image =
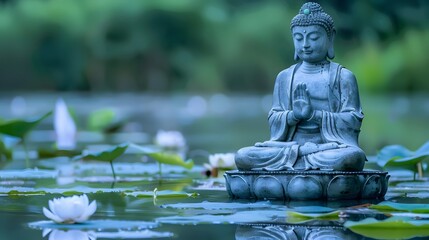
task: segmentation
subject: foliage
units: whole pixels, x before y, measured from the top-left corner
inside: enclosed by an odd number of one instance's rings
[[[289,33],[289,23],[301,5],[300,1],[271,0],[267,1],[217,0],[148,1],[132,0],[125,2],[113,0],[65,0],[61,1],[45,0],[12,1],[0,9],[0,55],[10,57],[0,60],[0,78],[9,80],[1,83],[2,89],[114,90],[191,91],[271,91],[276,73],[293,63],[293,48]],[[425,80],[429,70],[424,65],[427,61],[429,31],[427,27],[429,3],[423,0],[407,1],[372,0],[368,1],[324,1],[319,1],[334,18],[338,32],[336,48],[338,61],[355,72],[364,89],[374,91],[399,91],[404,92],[429,90],[429,84]]]
[[[23,139],[28,133],[36,127],[39,123],[52,114],[52,112],[49,112],[44,115],[38,118],[29,120],[18,119],[5,121],[0,122],[0,133]]]
[[[399,145],[390,145],[382,148],[377,156],[378,161],[385,164],[383,166],[387,168],[392,167],[397,167],[409,169],[416,172],[416,165],[426,159],[429,155],[429,141],[428,141],[415,151],[412,151],[403,146]]]
[[[429,220],[414,220],[409,218],[403,217],[392,217],[384,220],[379,220],[372,218],[367,218],[363,220],[355,222],[353,221],[347,221],[344,226],[355,232],[364,236],[373,238],[378,239],[407,239],[415,237],[424,236],[429,236]]]

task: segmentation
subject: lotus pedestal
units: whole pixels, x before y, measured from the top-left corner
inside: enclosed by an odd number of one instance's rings
[[[227,171],[224,175],[226,182],[227,191],[232,198],[249,199],[310,200],[315,200],[332,199],[336,200],[351,199],[379,199],[383,198],[387,190],[389,176],[387,172],[368,170],[353,172],[313,170],[315,171]]]

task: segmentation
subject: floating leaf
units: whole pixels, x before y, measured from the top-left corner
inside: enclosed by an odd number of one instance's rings
[[[91,220],[78,224],[58,224],[52,221],[43,221],[33,222],[28,224],[30,228],[41,229],[68,229],[89,230],[97,230],[99,231],[104,230],[133,229],[144,229],[157,227],[158,223],[154,222],[136,221],[107,220]]]
[[[49,170],[28,169],[23,169],[25,170],[0,170],[0,179],[39,179],[52,178],[56,178],[58,174],[57,171]]]
[[[0,122],[0,133],[20,138],[22,139],[23,138],[34,128],[43,120],[53,113],[49,112],[39,118],[31,120],[25,120],[19,119],[4,121]]]
[[[104,131],[115,123],[116,116],[115,112],[111,109],[100,109],[90,113],[90,114],[88,118],[88,129],[92,131]]]
[[[50,149],[38,149],[38,154],[39,158],[52,158],[64,156],[69,157],[73,157],[78,155],[82,152],[75,150],[68,150]]]
[[[110,148],[106,150],[98,152],[93,152],[85,153],[81,155],[76,157],[75,159],[92,160],[111,162],[123,154],[127,149],[129,145],[125,143],[126,144],[121,144]]]
[[[384,167],[399,167],[409,169],[416,172],[416,165],[426,159],[429,155],[429,142],[424,143],[419,149],[414,152],[401,145],[391,145],[387,146],[380,150],[379,154],[377,156],[378,161],[384,162]]]
[[[184,161],[179,155],[161,152],[156,152],[158,153],[154,153],[148,154],[149,156],[160,163],[172,165],[177,165],[190,169],[194,166],[194,162],[191,160]]]
[[[36,195],[57,194],[61,194],[67,196],[78,195],[82,194],[95,193],[126,193],[134,191],[132,188],[118,188],[114,189],[110,188],[93,188],[82,186],[76,186],[78,187],[68,188],[63,189],[61,188],[42,188],[20,187],[16,187],[10,188],[4,187],[0,187],[0,194],[14,196],[23,196]]]
[[[339,220],[339,215],[340,211],[334,211],[326,213],[301,213],[297,212],[289,211],[287,213],[288,218],[287,219],[288,224],[289,223],[298,223],[305,222],[311,220]]]
[[[429,204],[419,204],[399,203],[398,203],[386,201],[380,203],[376,205],[371,205],[370,208],[373,209],[384,212],[392,212],[396,211],[401,212],[425,213],[429,213]]]
[[[152,197],[159,198],[171,198],[196,197],[200,194],[196,193],[188,193],[180,191],[163,190],[161,191],[141,191],[129,192],[125,193],[126,195],[131,196],[142,198],[154,198]]]
[[[273,223],[277,221],[280,222],[284,222],[284,211],[272,210],[258,210],[257,213],[254,211],[242,211],[231,214],[219,215],[214,215],[206,214],[202,215],[184,216],[177,216],[161,217],[156,219],[156,221],[161,223],[176,224],[221,224],[228,223],[232,224],[241,223],[257,223],[268,222]]]
[[[12,150],[8,149],[2,140],[1,142],[0,140],[0,169],[2,168],[8,163],[12,160]]]
[[[392,217],[385,220],[377,220],[373,218],[367,218],[361,221],[347,221],[344,226],[350,229],[350,230],[363,236],[378,239],[407,239],[416,237],[420,237],[429,236],[429,220],[412,220],[411,218],[399,217]]]
[[[170,204],[166,204],[161,206],[162,208],[185,209],[202,209],[209,210],[232,209],[252,209],[273,208],[278,208],[280,207],[278,205],[274,205],[267,201],[267,202],[244,203],[238,203],[234,202],[230,203],[218,202],[212,202],[204,201],[200,203],[184,203]],[[284,208],[284,206],[282,206],[279,208]]]

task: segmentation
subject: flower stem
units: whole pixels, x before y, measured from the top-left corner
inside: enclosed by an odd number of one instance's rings
[[[25,139],[26,138],[22,138],[22,142],[25,154],[25,162],[26,168],[30,168],[30,163],[28,149]]]
[[[159,175],[161,179],[162,176],[162,163],[158,162],[159,170]]]
[[[113,176],[113,181],[111,185],[111,188],[114,188],[116,181],[116,176],[113,164],[113,161],[108,162],[110,163],[111,168]]]

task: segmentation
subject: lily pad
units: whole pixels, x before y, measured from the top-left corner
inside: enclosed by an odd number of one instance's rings
[[[367,237],[378,239],[407,239],[416,237],[420,237],[429,236],[429,220],[412,220],[411,218],[401,217],[392,217],[385,220],[377,220],[373,218],[367,218],[361,221],[348,221],[343,225],[352,231]]]
[[[189,224],[226,224],[249,223],[257,223],[268,222],[272,223],[277,221],[280,222],[284,222],[285,215],[284,211],[272,210],[260,210],[255,213],[255,211],[242,211],[231,214],[223,215],[213,215],[207,214],[203,215],[181,216],[177,216],[161,217],[156,219],[156,221],[161,223],[176,224],[182,224],[180,225]]]
[[[386,201],[380,203],[376,205],[371,205],[370,207],[371,209],[375,209],[384,212],[403,212],[424,213],[429,213],[429,204],[418,204],[398,203]]]
[[[127,188],[93,188],[82,186],[78,187],[68,188],[63,189],[59,188],[40,188],[18,187],[9,188],[3,187],[0,188],[0,194],[12,196],[19,196],[40,195],[53,194],[72,195],[76,195],[86,193],[84,194],[91,193],[106,193],[115,192],[124,193],[133,191],[133,189]]]
[[[60,229],[69,230],[73,229],[82,230],[95,230],[99,231],[104,230],[112,230],[125,229],[129,230],[134,229],[148,229],[157,227],[159,224],[155,222],[137,221],[110,220],[90,220],[85,222],[77,224],[59,224],[52,221],[44,221],[32,222],[27,225],[31,228],[38,229]]]
[[[279,206],[278,205],[274,205],[267,201],[263,202],[247,203],[238,203],[234,202],[230,203],[218,202],[212,202],[204,201],[200,203],[186,203],[168,204],[162,205],[161,208],[185,209],[202,209],[209,210],[232,209],[255,209],[274,208],[278,208]]]
[[[143,175],[145,174],[150,175],[159,174],[159,168],[158,164],[154,163],[130,163],[116,162],[114,166],[117,175]],[[86,162],[83,164],[76,165],[75,173],[79,175],[85,175],[87,171],[90,175],[108,175],[112,172],[110,166],[108,163],[100,162]],[[199,173],[204,170],[202,166],[195,166],[190,170],[184,168],[179,166],[169,165],[165,165],[162,169],[164,173],[186,174],[191,173]]]
[[[52,112],[49,112],[39,118],[27,120],[19,119],[5,121],[1,121],[0,124],[0,133],[20,138],[22,139],[23,138],[34,128],[43,120],[52,114]]]
[[[288,223],[299,223],[306,222],[312,220],[325,220],[332,221],[339,220],[339,217],[340,211],[334,211],[326,213],[301,213],[292,211],[288,211],[287,214],[288,217],[287,220]]]
[[[23,170],[0,170],[0,179],[47,179],[51,178],[52,179],[56,178],[58,174],[57,171],[49,170],[29,169],[25,169]]]
[[[429,140],[414,152],[401,145],[393,145],[387,146],[380,150],[380,152],[377,156],[378,160],[385,162],[384,167],[399,167],[409,169],[415,171],[416,169],[416,165],[424,160],[429,157]]]
[[[88,152],[76,157],[75,159],[92,160],[111,162],[118,158],[120,156],[125,152],[129,145],[125,143],[126,144],[121,144],[110,148],[106,150],[98,152]]]
[[[153,190],[155,191],[142,191],[128,192],[124,193],[128,196],[132,196],[142,198],[181,198],[192,197],[196,197],[200,194],[196,193],[188,193],[180,191],[163,190],[161,191]]]

